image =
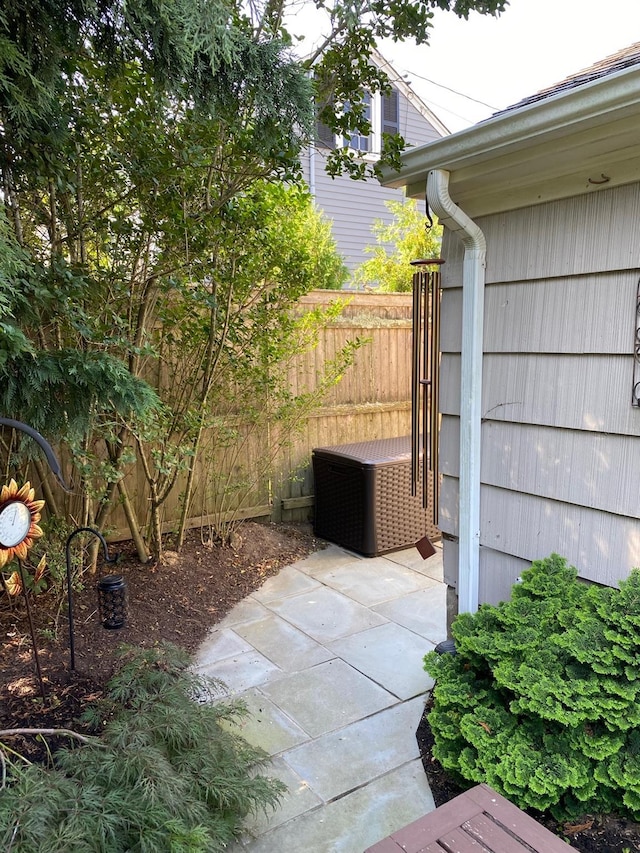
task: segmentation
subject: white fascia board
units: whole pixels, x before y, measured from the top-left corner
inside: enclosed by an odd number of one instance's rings
[[[499,115],[450,136],[410,150],[402,156],[402,167],[399,173],[387,168],[383,170],[383,185],[395,187],[425,185],[428,172],[435,169],[449,170],[454,180],[456,170],[472,165],[496,160],[505,155],[521,151],[525,159],[528,151],[554,138],[571,135],[626,114],[637,113],[640,117],[640,66],[633,66],[571,90],[567,90],[540,101]]]

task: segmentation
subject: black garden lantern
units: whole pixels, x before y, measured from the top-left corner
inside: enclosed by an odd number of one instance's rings
[[[121,628],[125,625],[127,612],[126,589],[126,583],[122,575],[108,575],[99,579],[97,583],[99,615],[100,620],[104,628],[112,630]]]
[[[126,612],[125,586],[124,577],[117,575],[112,575],[99,579],[98,584],[99,612],[102,623],[105,628],[120,628],[124,625]],[[90,533],[99,539],[102,544],[105,562],[110,563],[116,562],[118,556],[110,558],[106,541],[100,532],[90,527],[81,527],[74,530],[66,540],[66,561],[69,631],[70,662],[71,670],[75,670],[75,649],[73,596],[71,570],[71,544],[74,537],[82,533]],[[100,584],[107,581],[105,590],[101,591]],[[115,578],[119,583],[112,587],[111,582]],[[118,604],[116,608],[116,594],[118,598]]]

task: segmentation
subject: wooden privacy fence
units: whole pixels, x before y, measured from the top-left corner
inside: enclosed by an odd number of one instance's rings
[[[211,515],[209,495],[215,482],[227,489],[229,513],[234,518],[270,518],[275,521],[308,521],[313,513],[313,482],[311,456],[312,448],[409,435],[411,420],[411,294],[361,293],[314,291],[300,299],[301,312],[327,306],[337,298],[349,300],[340,317],[322,330],[315,349],[297,354],[289,371],[289,382],[294,393],[311,388],[326,362],[331,361],[348,341],[361,337],[368,340],[355,354],[355,363],[345,373],[341,381],[329,391],[321,408],[306,418],[292,435],[278,436],[278,426],[255,428],[238,420],[233,440],[222,447],[206,443],[197,471],[188,527],[219,523],[220,515]],[[127,489],[141,524],[148,516],[147,495],[143,470],[134,464],[126,474]],[[176,529],[181,510],[181,489],[178,485],[163,506],[162,529],[166,532]],[[116,505],[104,528],[112,541],[131,538],[122,506]],[[257,483],[251,471],[264,470]]]
[[[339,319],[324,330],[317,348],[299,357],[298,371],[301,376],[310,377],[335,355],[346,342],[358,337],[370,340],[357,352],[354,364],[330,393],[324,406],[308,419],[302,432],[296,436],[282,455],[276,477],[277,493],[274,497],[274,516],[286,520],[301,521],[309,519],[313,503],[313,480],[311,468],[311,452],[314,447],[326,446],[406,435],[410,432],[411,370],[411,294],[354,293]],[[326,304],[336,295],[325,291],[314,291],[301,300],[301,306],[309,308]]]
[[[313,512],[313,480],[311,468],[311,453],[314,447],[406,435],[410,432],[411,368],[411,294],[367,293],[349,293],[330,291],[313,291],[300,299],[301,311],[327,306],[338,297],[349,301],[339,318],[322,330],[317,347],[297,355],[289,377],[293,393],[311,387],[325,363],[335,358],[347,341],[362,337],[369,341],[355,354],[355,362],[337,385],[330,390],[322,407],[307,418],[300,429],[280,446],[278,436],[263,429],[258,433],[240,425],[238,439],[242,444],[241,454],[229,446],[204,455],[198,471],[189,527],[212,521],[207,512],[206,485],[214,477],[237,487],[238,497],[232,513],[238,518],[270,518],[276,521],[308,521]],[[180,496],[177,490],[164,506],[164,530],[174,529],[180,513]],[[272,456],[272,463],[259,482],[242,489],[241,484],[250,470],[260,466]],[[140,489],[132,483],[131,491],[140,518],[146,518],[141,475],[139,471]],[[113,539],[130,535],[117,509],[111,522]]]

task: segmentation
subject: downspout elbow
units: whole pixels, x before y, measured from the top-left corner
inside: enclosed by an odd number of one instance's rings
[[[431,209],[436,213],[441,224],[447,227],[450,231],[455,231],[462,241],[466,251],[481,252],[483,263],[486,252],[486,239],[481,229],[463,210],[454,203],[449,194],[449,181],[450,173],[445,170],[433,170],[428,173],[427,184],[427,195]]]
[[[431,208],[445,227],[456,232],[464,245],[460,407],[459,530],[458,594],[459,612],[475,612],[478,608],[479,596],[481,417],[483,342],[484,297],[486,250],[485,236],[477,224],[460,208],[454,203],[449,194],[449,172],[444,170],[429,171],[427,182],[427,197]]]

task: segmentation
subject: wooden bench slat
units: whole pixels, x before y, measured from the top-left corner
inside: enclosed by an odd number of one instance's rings
[[[462,828],[456,828],[442,835],[439,840],[443,848],[448,851],[454,850],[458,853],[495,853],[489,848],[485,847],[485,845],[470,836]]]
[[[366,850],[365,853],[399,853],[402,849],[395,841],[392,837],[387,837]]]
[[[488,850],[500,853],[530,853],[529,848],[515,838],[499,825],[486,815],[482,814],[463,824],[462,828],[471,836],[483,844]]]
[[[460,853],[565,853],[570,849],[563,841],[488,786],[481,784],[460,795],[367,849],[365,853],[439,853],[452,850]]]
[[[470,800],[458,797],[444,804],[432,812],[391,835],[394,840],[408,853],[418,853],[426,845],[436,841],[446,832],[458,827],[465,821],[482,812],[482,807]]]
[[[499,822],[510,829],[516,836],[541,853],[567,853],[567,844],[505,798],[483,783],[466,792],[464,796],[468,796]]]
[[[407,853],[407,848],[398,843],[392,836],[390,836],[368,848],[364,853]],[[414,853],[450,853],[437,841],[415,849],[411,848]]]

